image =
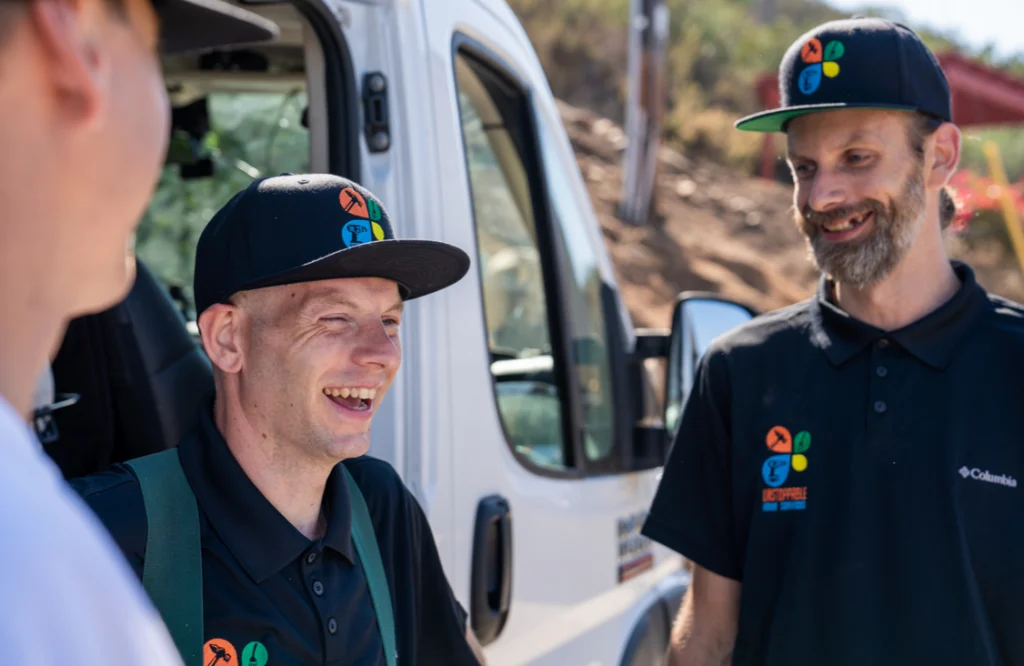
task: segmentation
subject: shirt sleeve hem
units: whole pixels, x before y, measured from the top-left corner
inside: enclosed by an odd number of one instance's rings
[[[732,563],[731,558],[722,555],[721,551],[709,546],[698,539],[692,538],[675,529],[667,527],[662,523],[649,518],[645,523],[641,533],[645,536],[677,552],[684,557],[701,567],[721,576],[737,581],[742,581],[742,571]]]

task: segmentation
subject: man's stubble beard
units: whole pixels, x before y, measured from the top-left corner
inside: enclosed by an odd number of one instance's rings
[[[925,193],[923,169],[918,166],[908,177],[900,193],[887,207],[877,200],[867,198],[863,203],[822,212],[813,211],[806,205],[803,211],[795,210],[796,223],[806,239],[815,265],[838,284],[857,289],[863,289],[877,284],[890,275],[908,253],[915,240],[925,213]],[[869,212],[874,212],[874,226],[867,236],[850,241],[835,243],[825,240],[822,228],[823,223]]]

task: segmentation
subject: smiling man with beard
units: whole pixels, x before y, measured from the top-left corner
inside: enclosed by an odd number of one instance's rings
[[[670,666],[749,665],[844,666],[921,664],[959,666],[1024,665],[1024,495],[1016,482],[1023,475],[1024,307],[985,293],[967,265],[948,259],[941,236],[956,210],[946,186],[960,159],[960,132],[952,122],[949,85],[933,54],[906,26],[878,19],[855,19],[826,23],[797,39],[780,64],[781,107],[738,121],[740,130],[787,133],[787,158],[794,176],[795,218],[823,275],[814,299],[762,316],[717,340],[701,360],[644,533],[691,559],[694,575],[672,635]]]

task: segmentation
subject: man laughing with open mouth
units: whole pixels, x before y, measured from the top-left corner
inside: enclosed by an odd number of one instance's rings
[[[226,659],[241,664],[344,664],[359,666],[475,666],[482,661],[479,646],[448,583],[425,513],[390,464],[367,456],[372,418],[398,371],[402,358],[399,333],[405,301],[431,294],[462,279],[470,265],[463,250],[437,241],[397,239],[381,202],[358,184],[327,174],[285,175],[258,180],[234,197],[215,215],[200,237],[196,253],[195,298],[202,343],[214,369],[215,396],[204,407],[197,428],[172,451],[139,459],[73,483],[108,527],[148,588],[172,589],[168,607],[156,604],[172,626],[199,626],[202,633],[190,647],[203,650],[205,664]],[[150,529],[165,512],[168,493],[153,492],[173,477],[181,480],[173,497],[176,509],[192,494],[198,510],[198,540],[191,555],[201,558],[202,590],[188,588],[197,576],[173,578],[154,546],[184,542],[188,532],[172,524]],[[182,607],[201,612],[203,617],[183,617]]]

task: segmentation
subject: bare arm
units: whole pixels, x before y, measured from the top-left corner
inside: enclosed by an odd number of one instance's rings
[[[731,662],[737,629],[741,584],[734,580],[720,576],[694,564],[690,585],[673,629],[670,644],[668,666],[728,666]]]

